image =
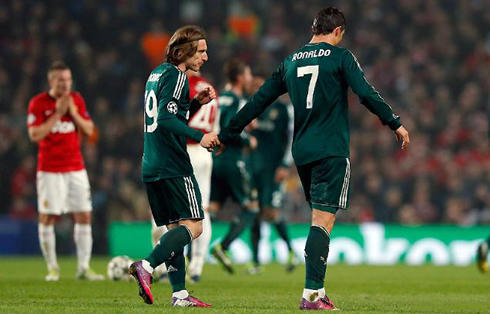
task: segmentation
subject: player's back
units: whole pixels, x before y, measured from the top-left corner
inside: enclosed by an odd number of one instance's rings
[[[190,106],[189,95],[189,87],[186,75],[175,66],[169,63],[163,63],[152,71],[146,83],[145,98],[144,144],[142,170],[143,182],[149,182],[174,177],[187,176],[192,174],[192,168],[189,157],[186,150],[186,138],[173,133],[160,126],[159,122],[164,124],[166,119],[177,119],[186,124],[187,124],[186,116]]]
[[[343,75],[342,60],[346,53],[351,54],[346,49],[333,46],[322,42],[323,43],[308,44],[297,50],[286,59],[283,64],[283,79],[294,107],[295,127],[293,154],[297,164],[305,164],[329,156],[336,156],[349,157],[349,136],[347,95],[348,87]]]

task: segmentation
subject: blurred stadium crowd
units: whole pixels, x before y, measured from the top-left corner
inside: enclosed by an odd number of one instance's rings
[[[342,46],[349,48],[358,58],[369,80],[402,117],[402,121],[411,133],[412,145],[408,151],[401,151],[392,134],[352,96],[350,102],[352,162],[351,209],[339,215],[339,220],[348,222],[375,221],[410,224],[429,223],[469,224],[490,222],[490,150],[489,146],[490,80],[490,2],[483,0],[459,1],[388,0],[342,1],[200,0],[162,1],[124,0],[99,2],[94,0],[40,1],[15,0],[0,3],[0,160],[0,214],[22,219],[36,218],[35,168],[37,146],[29,142],[26,127],[26,112],[29,98],[47,88],[46,71],[51,60],[62,59],[72,67],[75,89],[81,92],[98,130],[97,135],[85,141],[84,155],[92,186],[95,231],[112,220],[149,220],[147,200],[140,178],[144,84],[151,69],[162,60],[164,47],[175,29],[186,24],[196,24],[205,28],[208,35],[209,61],[203,68],[204,75],[219,89],[223,88],[222,64],[236,55],[249,63],[254,71],[269,73],[291,52],[309,41],[312,18],[321,5],[337,5],[347,16],[347,29]],[[288,193],[285,209],[292,222],[306,222],[309,214],[298,179],[293,175],[287,182]]]

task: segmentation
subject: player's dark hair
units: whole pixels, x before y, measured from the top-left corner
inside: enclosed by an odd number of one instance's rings
[[[62,70],[68,70],[70,69],[67,64],[60,60],[55,60],[57,61],[52,62],[48,69],[48,73],[53,72],[51,71]]]
[[[177,65],[183,62],[194,55],[197,51],[198,41],[201,39],[205,39],[205,32],[201,27],[195,26],[190,25],[179,28],[172,36],[170,40],[166,49],[166,61],[175,65]]]
[[[312,31],[314,35],[318,35],[327,34],[331,33],[336,28],[340,26],[342,30],[345,29],[346,20],[344,14],[338,9],[334,7],[326,6],[320,9],[316,15],[312,25]]]
[[[244,62],[239,59],[233,59],[225,63],[223,72],[227,80],[232,83],[236,83],[238,80],[238,76],[244,73],[247,66]]]

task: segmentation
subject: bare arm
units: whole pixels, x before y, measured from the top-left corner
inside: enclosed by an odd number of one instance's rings
[[[47,119],[47,121],[37,126],[30,126],[28,129],[28,134],[31,141],[36,143],[44,139],[49,133],[58,120],[59,121],[62,116],[57,112],[55,112],[52,116]]]

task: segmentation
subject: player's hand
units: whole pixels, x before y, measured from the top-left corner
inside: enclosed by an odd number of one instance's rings
[[[197,101],[202,105],[204,105],[208,103],[212,100],[216,98],[216,93],[214,89],[210,87],[206,87],[206,88],[199,92],[196,96]]]
[[[258,141],[257,140],[254,136],[250,136],[249,139],[249,147],[251,150],[255,150],[256,149],[258,145]]]
[[[402,126],[400,126],[395,132],[395,133],[397,140],[398,141],[402,140],[402,144],[401,147],[403,150],[407,148],[410,142],[409,135],[408,131]]]
[[[212,133],[205,134],[202,138],[200,142],[200,144],[204,149],[205,147],[208,151],[212,151],[215,147],[220,145],[220,142],[218,137],[216,133],[212,132]]]
[[[218,151],[217,149],[216,156],[217,156],[221,155],[224,150],[225,150],[226,146],[225,144],[221,143],[220,144],[218,147]]]
[[[72,98],[70,96],[70,100],[71,100],[69,105],[69,109],[68,110],[69,114],[73,116],[76,113],[78,113],[78,108],[75,104]]]
[[[63,116],[68,112],[72,99],[70,95],[66,95],[68,96],[63,96],[57,99],[56,102],[55,112],[60,116]]]
[[[287,168],[283,167],[278,167],[275,174],[275,182],[278,183],[282,182],[283,180],[287,178],[289,174],[289,170]]]
[[[254,119],[250,124],[245,127],[245,131],[248,132],[250,132],[258,128],[258,124],[259,124],[257,120],[258,119]]]

